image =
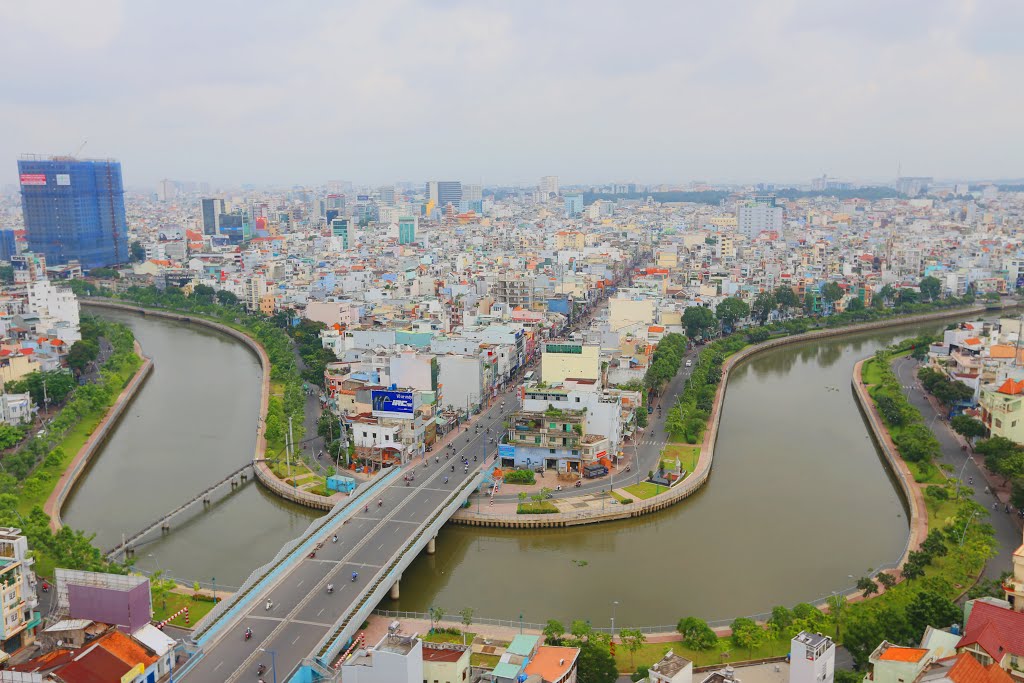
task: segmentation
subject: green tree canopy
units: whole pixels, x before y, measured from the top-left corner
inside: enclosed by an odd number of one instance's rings
[[[720,302],[717,307],[715,313],[716,318],[722,323],[724,327],[730,330],[734,328],[738,321],[750,315],[750,307],[743,301],[735,297],[727,297]]]

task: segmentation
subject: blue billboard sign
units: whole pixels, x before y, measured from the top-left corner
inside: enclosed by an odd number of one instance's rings
[[[412,392],[386,390],[373,390],[371,394],[372,412],[374,416],[383,417],[412,418],[414,414],[414,396]]]

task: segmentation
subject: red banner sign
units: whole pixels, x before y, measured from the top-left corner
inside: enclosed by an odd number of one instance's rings
[[[47,184],[46,178],[46,174],[20,174],[20,181],[21,185],[26,185],[43,186]]]

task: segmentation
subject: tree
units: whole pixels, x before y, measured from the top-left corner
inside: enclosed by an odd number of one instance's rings
[[[141,262],[145,261],[146,257],[145,249],[138,240],[133,240],[130,244],[131,260],[135,262]]]
[[[765,324],[772,311],[775,310],[777,303],[772,293],[768,292],[761,292],[756,296],[751,308],[752,315],[761,325]]]
[[[14,268],[10,265],[0,265],[0,284],[10,285],[14,283]]]
[[[880,572],[876,577],[879,583],[886,589],[892,588],[896,584],[896,580],[895,576],[889,573],[885,572]]]
[[[886,305],[890,305],[896,295],[896,290],[892,285],[886,284],[879,290],[879,297]]]
[[[237,306],[239,302],[238,297],[230,291],[224,290],[220,290],[216,292],[216,298],[219,303],[224,306]]]
[[[646,665],[642,665],[637,668],[635,673],[631,674],[630,679],[631,681],[636,682],[647,679],[649,674],[649,667]]]
[[[926,297],[930,301],[936,300],[941,294],[942,288],[942,284],[940,280],[932,276],[926,276],[919,282],[919,288],[922,296]]]
[[[5,450],[14,446],[23,438],[24,434],[23,429],[5,424],[0,424],[0,450]]]
[[[777,606],[772,609],[771,616],[768,621],[769,623],[777,625],[780,629],[780,633],[786,633],[793,621],[793,614],[789,609],[783,606]]]
[[[804,312],[809,315],[815,313],[815,309],[817,301],[814,293],[809,287],[805,293],[803,304]]]
[[[638,629],[622,629],[619,633],[619,638],[623,645],[631,655],[631,667],[635,666],[634,656],[636,652],[640,650],[646,642],[646,638],[644,633]]]
[[[822,296],[830,305],[834,305],[837,301],[843,297],[844,293],[843,289],[835,282],[829,281],[822,288]]]
[[[858,579],[856,585],[857,589],[863,591],[863,596],[867,597],[874,593],[876,593],[878,588],[876,582],[871,578],[866,576]]]
[[[582,641],[590,638],[593,632],[592,628],[589,623],[583,620],[574,620],[570,627],[570,634],[578,641]]]
[[[707,337],[716,327],[715,316],[710,309],[700,306],[690,306],[683,311],[682,322],[687,334],[691,339]]]
[[[777,303],[785,309],[794,308],[798,306],[800,302],[796,294],[790,286],[785,285],[781,285],[774,291],[774,296]]]
[[[734,620],[731,625],[732,633],[732,642],[736,647],[747,648],[749,656],[752,656],[752,649],[763,642],[764,632],[762,628],[751,618],[741,617]]]
[[[955,432],[967,438],[976,438],[985,436],[987,429],[981,421],[967,415],[958,415],[951,418],[950,425]]]
[[[566,631],[564,625],[559,621],[553,619],[548,620],[542,632],[549,644],[554,644],[560,642]]]
[[[462,624],[465,628],[463,632],[464,646],[466,643],[466,632],[473,622],[474,610],[472,607],[464,607],[459,612]]]
[[[67,357],[67,365],[78,373],[83,373],[90,363],[96,360],[99,354],[99,345],[95,342],[84,338],[77,341],[70,347]]]
[[[845,595],[836,593],[828,598],[829,615],[835,627],[835,638],[838,642],[841,636],[841,626],[845,619],[845,616],[848,609],[848,603]]]
[[[961,620],[963,616],[961,609],[954,603],[944,596],[936,592],[928,590],[922,590],[915,595],[906,609],[906,617],[912,632],[919,638],[924,632],[927,626],[932,626],[936,628],[944,628]]]
[[[851,299],[849,303],[846,308],[846,311],[851,313],[863,311],[865,307],[863,299],[859,297]]]
[[[431,626],[431,632],[433,632],[435,625],[441,621],[447,612],[444,608],[431,606],[428,610]]]
[[[715,313],[716,318],[720,321],[725,329],[732,330],[738,321],[750,315],[750,308],[746,303],[739,299],[734,297],[727,297],[720,302],[717,307]]]
[[[694,650],[705,651],[712,649],[715,645],[718,639],[716,634],[705,621],[696,617],[685,617],[678,622],[677,626],[677,630],[681,635],[686,646]]]
[[[580,650],[577,667],[578,680],[582,683],[615,683],[619,675],[615,662],[608,650],[592,642],[587,641],[579,644]]]
[[[7,382],[5,387],[8,392],[17,393],[29,392],[34,402],[40,406],[45,406],[44,393],[51,406],[63,403],[76,385],[74,378],[70,372],[62,371],[35,371],[18,380]]]

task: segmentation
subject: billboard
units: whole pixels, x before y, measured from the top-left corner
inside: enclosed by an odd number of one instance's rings
[[[386,390],[372,390],[371,395],[372,412],[375,417],[413,418],[414,413],[414,396],[412,392]]]
[[[45,186],[47,183],[45,174],[30,174],[24,173],[20,175],[20,181],[21,185]]]
[[[70,186],[71,182],[70,175],[68,174],[56,174],[56,184],[59,186]]]

